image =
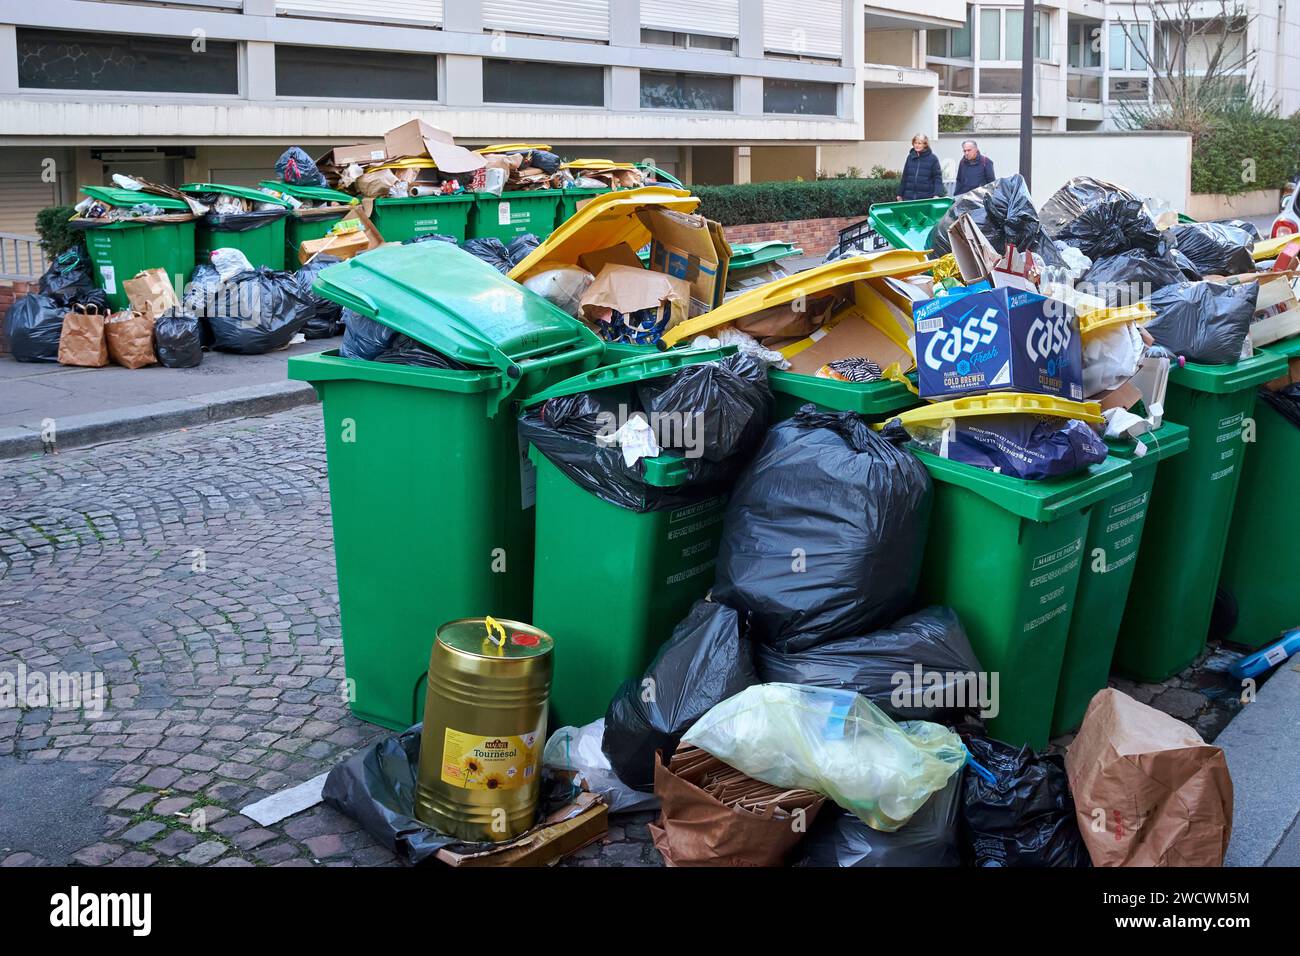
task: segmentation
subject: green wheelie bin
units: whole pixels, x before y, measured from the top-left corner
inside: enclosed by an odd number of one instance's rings
[[[608,188],[580,187],[570,187],[559,190],[555,227],[557,227],[575,215],[581,205],[593,197],[612,191]]]
[[[164,269],[178,290],[183,290],[195,266],[195,220],[191,219],[175,222],[144,222],[125,220],[91,226],[83,231],[98,287],[104,290],[110,309],[125,310],[130,304],[122,284],[143,270],[157,268]],[[110,186],[81,186],[81,192],[114,208],[128,208],[145,202],[162,209],[164,215],[189,215],[189,207],[179,199]]]
[[[196,256],[199,261],[207,261],[212,251],[219,248],[234,248],[242,252],[254,268],[263,266],[276,270],[285,269],[286,219],[292,207],[291,202],[270,195],[260,189],[212,183],[191,183],[180,186],[180,191],[197,196],[210,195],[226,195],[242,199],[254,204],[271,204],[275,210],[253,210],[248,212],[224,215],[213,211],[199,221],[196,233]]]
[[[1282,632],[1300,624],[1300,576],[1285,556],[1289,544],[1300,539],[1300,497],[1296,491],[1296,478],[1300,473],[1300,422],[1283,412],[1296,407],[1298,402],[1280,395],[1268,397],[1262,389],[1256,399],[1253,414],[1256,439],[1243,468],[1218,587],[1236,609],[1235,621],[1224,638],[1256,649],[1277,639]],[[1300,358],[1300,336],[1261,347],[1260,351],[1290,359]]]
[[[565,189],[540,189],[503,193],[499,196],[488,193],[474,194],[474,204],[470,215],[469,238],[495,238],[507,245],[521,235],[531,234],[544,241],[557,227],[559,205]]]
[[[713,492],[667,508],[637,511],[606,501],[577,484],[533,445],[528,455],[536,467],[536,539],[532,622],[557,641],[551,696],[553,726],[585,724],[602,716],[620,683],[639,676],[696,600],[703,598],[711,587],[727,497]],[[717,360],[736,351],[732,349],[686,349],[642,355],[572,377],[530,397],[524,404],[532,407],[551,398],[596,391],[633,408],[635,383],[670,375],[688,365]],[[645,483],[671,493],[689,481],[688,464],[681,453],[667,452],[638,462]]]
[[[441,369],[342,358],[334,351],[289,359],[289,378],[312,383],[322,401],[343,641],[350,706],[358,717],[398,730],[420,719],[424,678],[437,626],[454,619],[488,615],[530,620],[533,542],[532,511],[525,508],[521,475],[525,463],[517,437],[515,401],[598,362],[603,344],[580,323],[469,254],[442,242],[383,247],[323,270],[313,286],[316,293],[377,320],[464,367]]]
[[[935,226],[955,203],[951,197],[937,198],[874,204],[869,208],[868,219],[871,227],[895,248],[922,251],[932,248],[931,236]]]
[[[985,717],[989,735],[1016,747],[1027,744],[1039,750],[1049,741],[1054,705],[1089,526],[1091,508],[1124,492],[1132,483],[1129,463],[1113,456],[1076,475],[1033,481],[1003,475],[915,449],[934,482],[934,501],[917,602],[949,606],[957,612],[986,676],[993,706]],[[1096,405],[1069,402],[1042,395],[1003,393],[928,405],[896,416],[906,427],[921,424],[940,429],[943,422],[963,416],[1018,413],[1101,419]]]
[[[449,236],[461,242],[468,236],[468,223],[475,201],[473,192],[432,196],[379,198],[374,201],[372,222],[385,241],[401,242],[421,236],[434,234]]]
[[[1189,450],[1165,463],[1157,472],[1144,532],[1145,545],[1138,560],[1118,638],[1113,666],[1117,671],[1143,681],[1161,681],[1191,664],[1205,645],[1244,457],[1255,436],[1246,424],[1252,415],[1258,386],[1284,373],[1287,362],[1282,355],[1260,352],[1231,366],[1190,363],[1171,369],[1163,414],[1189,428]]]
[[[1116,495],[1093,506],[1084,547],[1084,561],[1076,594],[1057,690],[1051,735],[1055,737],[1078,729],[1093,695],[1106,686],[1118,632],[1140,548],[1144,524],[1159,463],[1187,450],[1189,443],[1187,428],[1167,421],[1139,439],[1107,440],[1111,455],[1129,462],[1133,483]]]
[[[303,206],[293,208],[285,222],[285,270],[294,271],[299,267],[298,249],[302,242],[321,238],[328,233],[333,224],[343,218],[359,201],[355,196],[323,187],[292,184],[271,180],[259,181],[259,188],[292,197],[302,202]]]

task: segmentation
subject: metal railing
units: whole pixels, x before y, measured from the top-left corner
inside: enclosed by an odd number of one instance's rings
[[[47,269],[47,259],[37,236],[0,232],[0,280],[35,280]]]

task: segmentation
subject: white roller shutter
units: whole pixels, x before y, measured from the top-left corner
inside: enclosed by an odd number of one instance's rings
[[[517,33],[608,40],[610,15],[609,0],[482,0],[484,28]]]
[[[641,26],[648,28],[683,33],[696,33],[729,37],[739,37],[739,0],[641,0]]]
[[[276,7],[277,14],[290,14],[306,16],[317,16],[358,21],[401,22],[440,26],[443,21],[444,0],[277,0]]]
[[[37,212],[43,208],[57,204],[56,185],[42,182],[39,177],[28,173],[0,173],[0,231],[28,235],[36,235],[35,220]]]
[[[804,55],[840,58],[843,52],[843,6],[840,0],[764,0],[764,45],[766,50]]]

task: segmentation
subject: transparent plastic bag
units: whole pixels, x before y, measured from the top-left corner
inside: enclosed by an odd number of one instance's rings
[[[582,296],[594,280],[592,274],[577,266],[560,266],[534,275],[524,280],[523,285],[530,290],[539,294],[571,316],[577,317]]]
[[[941,790],[966,761],[966,751],[958,735],[937,724],[921,721],[894,722],[869,700],[854,692],[780,683],[755,685],[713,707],[685,735],[682,742],[698,746],[743,773],[774,786],[803,788],[824,794],[873,828],[890,833],[902,827],[933,793]]]

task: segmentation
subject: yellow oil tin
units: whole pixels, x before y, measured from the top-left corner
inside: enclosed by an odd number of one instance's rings
[[[546,633],[525,623],[488,617],[455,620],[439,627],[430,659],[416,798],[417,818],[444,833],[469,841],[501,842],[519,836],[533,825],[538,800],[552,666],[553,641]]]

